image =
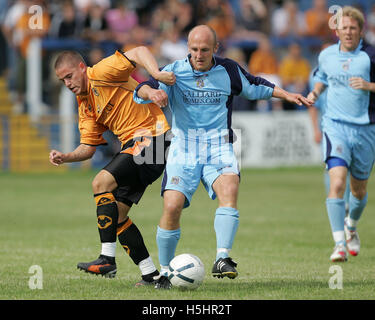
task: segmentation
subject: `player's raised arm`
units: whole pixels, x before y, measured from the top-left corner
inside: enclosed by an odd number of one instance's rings
[[[157,62],[152,54],[148,48],[144,46],[140,46],[125,52],[125,56],[130,60],[141,66],[146,69],[151,76],[155,79],[167,85],[173,85],[176,80],[175,76],[173,72],[161,71],[159,69]]]
[[[305,105],[306,107],[310,107],[313,105],[313,101],[303,96],[304,95],[289,92],[277,86],[275,86],[272,96],[278,98],[285,100],[289,102],[294,103],[301,106],[301,105]]]
[[[74,151],[67,153],[63,153],[59,151],[55,150],[51,150],[49,155],[49,159],[50,163],[56,166],[57,166],[64,163],[75,162],[83,161],[91,158],[94,154],[96,150],[95,146],[86,145],[84,144],[80,144]]]

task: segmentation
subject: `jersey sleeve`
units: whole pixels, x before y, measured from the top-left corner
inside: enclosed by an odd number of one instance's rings
[[[243,97],[249,100],[270,99],[272,96],[275,85],[267,80],[261,77],[256,77],[245,71],[242,67],[238,66],[238,71],[240,79],[242,85],[242,89],[239,93],[239,96]]]
[[[93,80],[99,79],[103,81],[120,82],[124,82],[128,81],[131,74],[134,70],[136,66],[127,58],[125,54],[117,50],[114,54],[102,60],[91,68],[89,68],[89,78]]]
[[[141,83],[137,86],[133,93],[133,99],[136,103],[140,104],[144,104],[151,103],[153,102],[150,100],[145,100],[138,96],[137,92],[142,86],[147,85],[154,89],[160,89],[165,91],[168,96],[170,95],[171,91],[171,86],[169,86],[163,83],[158,81],[155,78],[151,77],[148,80]],[[170,64],[160,69],[162,71],[169,71],[167,72],[173,71]]]
[[[313,78],[314,82],[320,82],[328,86],[327,75],[324,71],[323,65],[324,57],[321,52],[318,58],[318,66],[315,70],[313,74]]]
[[[79,121],[80,141],[81,144],[85,144],[94,146],[103,145],[107,144],[107,141],[102,137],[103,133],[108,129],[102,125],[96,123],[94,119],[90,118],[86,118]]]
[[[79,106],[78,110],[79,115],[78,126],[80,134],[80,143],[95,146],[106,144],[108,143],[102,136],[105,131],[107,131],[107,127],[103,125],[96,122],[94,116],[94,111],[89,109],[86,102],[77,97],[78,104]]]

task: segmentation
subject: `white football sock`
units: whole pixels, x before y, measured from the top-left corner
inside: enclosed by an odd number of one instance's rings
[[[104,242],[103,244],[102,242],[102,247],[101,254],[107,256],[111,257],[115,257],[116,251],[116,242]]]
[[[155,271],[156,269],[156,268],[153,262],[151,257],[149,255],[149,257],[145,259],[140,262],[139,262],[138,266],[140,270],[142,275],[146,275],[151,273]]]

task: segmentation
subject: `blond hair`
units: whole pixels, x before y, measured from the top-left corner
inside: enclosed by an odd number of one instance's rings
[[[344,17],[346,16],[351,18],[357,21],[360,28],[360,30],[362,30],[364,26],[365,22],[365,19],[363,13],[358,9],[354,7],[350,6],[344,6],[342,12],[342,17]]]

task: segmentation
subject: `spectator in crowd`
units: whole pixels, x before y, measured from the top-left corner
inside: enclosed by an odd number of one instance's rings
[[[29,13],[29,10],[24,11],[16,23],[14,32],[15,32],[17,39],[17,47],[20,53],[18,62],[17,73],[17,94],[18,100],[16,112],[21,113],[26,111],[25,99],[26,87],[26,60],[28,52],[28,48],[31,40],[36,37],[41,38],[47,35],[50,25],[50,18],[44,2],[43,0],[26,0],[26,6],[37,5],[43,8],[41,17],[34,17],[35,12]],[[29,26],[31,21],[35,23],[35,25]]]
[[[19,42],[20,42],[16,28],[17,23],[20,18],[26,11],[27,4],[28,0],[18,0],[13,3],[8,9],[1,24],[2,31],[6,40],[8,53],[7,52],[8,62],[8,70],[9,70],[7,78],[8,84],[8,88],[10,92],[9,96],[12,101],[13,105],[13,113],[20,113],[23,109],[23,102],[17,93],[17,84],[19,61],[20,52],[19,49]]]
[[[196,20],[195,16],[194,8],[190,2],[182,0],[178,0],[179,4],[178,9],[178,15],[176,23],[176,26],[180,31],[182,37],[187,38],[188,33],[196,24]]]
[[[278,61],[277,57],[274,52],[272,45],[270,41],[267,36],[262,36],[259,40],[258,44],[258,48],[252,53],[248,62],[248,68],[249,72],[253,75],[262,77],[276,85],[281,87],[281,82],[280,78],[278,74]],[[257,110],[262,111],[267,111],[269,108],[269,101],[265,100],[257,100]],[[282,110],[282,103],[279,99],[271,98],[270,102],[272,110]]]
[[[196,18],[194,13],[194,9],[191,3],[187,1],[177,0],[166,0],[158,5],[154,11],[151,18],[151,25],[152,29],[157,30],[159,35],[163,33],[171,28],[176,28],[182,37],[186,37],[188,32],[192,26],[196,25]]]
[[[106,12],[106,18],[108,25],[109,29],[113,36],[113,40],[118,43],[123,45],[130,41],[130,31],[138,25],[138,17],[135,11],[128,9],[125,4],[124,0],[117,0],[114,8],[110,9]]]
[[[227,0],[209,0],[205,1],[200,1],[198,7],[199,23],[205,24],[212,28],[216,33],[219,41],[223,44],[232,34],[234,30],[235,26],[235,19],[233,11],[231,6]]]
[[[92,5],[96,5],[100,6],[103,10],[108,10],[111,6],[111,0],[74,0],[74,5],[76,9],[77,7],[78,12],[84,16],[86,16],[88,13]]]
[[[375,46],[375,5],[373,5],[371,11],[367,16],[367,29],[365,32],[365,39],[370,45]]]
[[[89,51],[88,58],[88,66],[92,67],[92,66],[96,64],[104,58],[105,58],[105,55],[103,50],[99,47],[94,47]]]
[[[77,14],[74,6],[71,1],[68,0],[63,2],[60,6],[61,6],[61,11],[57,12],[53,17],[51,21],[51,27],[50,25],[49,35],[56,38],[75,38],[79,37],[81,30],[82,25],[80,20]]]
[[[305,20],[304,13],[300,11],[296,2],[292,0],[287,0],[283,3],[282,7],[275,10],[272,15],[272,31],[273,35],[281,37],[300,37],[304,35],[306,31],[306,25]]]
[[[186,44],[186,40],[180,38],[180,34],[176,28],[172,27],[164,31],[164,40],[162,40],[160,47],[160,54],[161,58],[165,60],[166,64],[168,64],[174,61],[186,58],[188,51],[187,45]]]
[[[7,53],[7,48],[5,36],[3,32],[1,32],[1,28],[2,22],[4,19],[8,10],[9,4],[10,6],[9,0],[5,0],[0,2],[0,22],[1,20],[0,27],[0,56],[3,57],[0,61],[0,76],[2,76],[5,70],[6,72],[7,70],[7,58],[8,60]]]
[[[165,8],[166,8],[171,22],[170,23],[181,35],[186,37],[188,32],[195,24],[193,12],[193,7],[189,1],[177,0],[165,0]]]
[[[156,7],[151,16],[150,23],[150,28],[155,31],[155,34],[159,36],[162,33],[166,30],[173,26],[173,20],[169,10],[165,4],[166,3],[162,3],[157,6]]]
[[[111,39],[111,33],[108,27],[106,18],[105,17],[105,11],[99,4],[94,4],[89,8],[88,13],[84,21],[83,26],[83,33],[82,37],[92,42],[96,42],[107,41]]]
[[[331,39],[334,34],[332,30],[326,26],[328,26],[331,15],[328,10],[327,4],[326,0],[313,0],[313,7],[305,12],[306,30],[306,36],[320,37],[323,41]]]
[[[239,3],[240,9],[236,16],[236,24],[235,31],[233,35],[235,38],[242,39],[251,39],[258,40],[260,36],[264,35],[266,32],[266,25],[268,12],[267,8],[262,0],[240,0]]]
[[[307,92],[308,86],[309,76],[311,67],[309,61],[302,56],[302,52],[301,47],[297,42],[293,42],[293,43],[289,45],[287,54],[280,63],[279,70],[279,74],[281,78],[283,87],[284,87],[289,91],[291,90],[298,93],[303,94]],[[283,104],[285,109],[294,109],[298,106],[294,105]]]

